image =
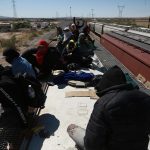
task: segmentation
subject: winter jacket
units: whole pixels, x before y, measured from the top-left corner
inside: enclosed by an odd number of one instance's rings
[[[26,58],[33,66],[38,68],[40,71],[41,72],[47,74],[51,73],[51,70],[55,68],[55,66],[56,66],[60,63],[59,61],[60,57],[59,53],[56,48],[52,47],[49,47],[47,54],[45,54],[43,63],[40,65],[38,64],[36,60],[35,55],[37,51],[37,49],[32,49],[28,50],[22,54],[22,57]]]
[[[15,77],[17,74],[25,74],[25,73],[29,76],[36,78],[36,75],[34,70],[31,64],[24,58],[19,56],[19,57],[14,58],[14,60],[12,62],[12,72]]]
[[[115,66],[105,73],[99,83],[96,87],[97,95],[100,96],[99,100],[95,103],[94,108],[87,126],[84,141],[86,150],[148,150],[148,144],[149,140],[148,135],[150,132],[150,96],[144,93],[137,89],[134,89],[131,84],[127,84],[125,78],[124,74],[119,67]]]

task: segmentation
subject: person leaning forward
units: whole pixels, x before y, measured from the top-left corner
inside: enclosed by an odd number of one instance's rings
[[[11,70],[13,75],[16,76],[20,74],[21,75],[26,74],[26,75],[31,77],[36,78],[36,75],[34,70],[31,64],[24,58],[20,56],[20,55],[15,48],[8,48],[3,51],[3,55],[6,61],[10,64],[11,64]]]
[[[106,72],[104,74],[102,78],[95,88],[97,91],[97,95],[100,97],[95,104],[93,111],[91,115],[88,123],[86,129],[84,129],[74,124],[68,125],[67,131],[70,137],[75,141],[77,145],[80,149],[89,150],[147,150],[148,146],[150,130],[150,96],[143,92],[138,89],[133,88],[132,84],[127,83],[125,76],[122,70],[118,66],[114,66]]]
[[[56,48],[54,47],[49,47],[49,45],[45,40],[41,40],[37,43],[37,47],[36,48],[25,51],[22,55],[22,57],[24,57],[30,62],[34,65],[33,66],[39,69],[39,74],[48,75],[50,75],[53,68],[54,69],[56,65],[57,67],[57,64],[59,64],[60,55]]]

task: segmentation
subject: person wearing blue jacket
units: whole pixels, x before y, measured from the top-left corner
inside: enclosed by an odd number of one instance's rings
[[[3,51],[3,56],[4,56],[6,61],[10,64],[11,64],[11,70],[13,75],[16,76],[19,74],[21,75],[26,74],[28,76],[36,78],[36,75],[34,70],[32,66],[25,58],[21,57],[19,53],[18,53],[16,49],[12,48],[8,48]]]

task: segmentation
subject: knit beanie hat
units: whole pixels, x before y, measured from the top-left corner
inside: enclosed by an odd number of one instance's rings
[[[48,51],[48,43],[44,40],[40,40],[37,45],[39,46],[37,47],[44,46],[45,48],[41,50],[40,48],[36,53],[36,59],[38,64],[41,65],[43,64],[44,58]]]
[[[109,69],[109,70],[105,72],[102,78],[98,84],[96,85],[95,89],[99,92],[106,89],[111,87],[114,86],[122,84],[125,84],[126,82],[125,74],[123,72],[118,66],[115,66]]]

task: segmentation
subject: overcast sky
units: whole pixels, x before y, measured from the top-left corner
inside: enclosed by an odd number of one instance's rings
[[[122,9],[122,11],[120,7],[120,10],[122,12],[122,16],[125,17],[146,17],[150,16],[150,0],[15,0],[16,11],[17,13],[17,17],[42,17],[46,18],[53,17],[68,17],[72,16],[79,17],[91,17],[93,13],[94,18],[95,17],[118,17],[119,15],[119,11],[118,5],[119,6],[125,6]],[[14,0],[0,0],[0,16],[4,16],[13,17],[14,13],[13,12],[13,6],[12,1]]]

